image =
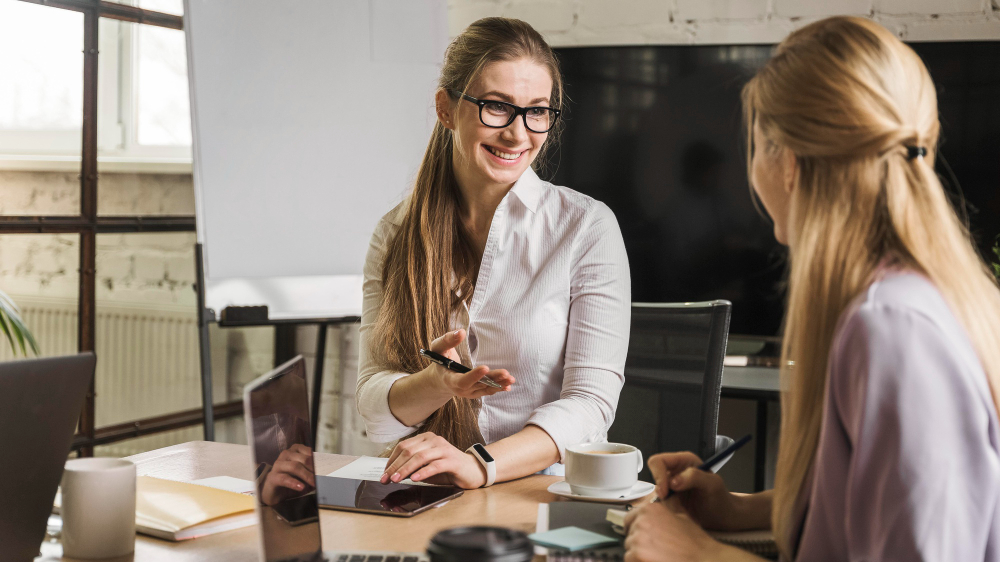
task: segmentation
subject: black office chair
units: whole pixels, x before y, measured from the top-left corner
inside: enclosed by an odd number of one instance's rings
[[[693,303],[633,303],[629,349],[625,369],[625,381],[619,401],[616,418],[608,434],[609,441],[627,443],[640,448],[646,460],[653,454],[670,451],[693,451],[704,460],[732,443],[732,439],[717,435],[718,416],[722,374],[732,306],[728,300]],[[653,481],[647,466],[640,475],[640,480]]]

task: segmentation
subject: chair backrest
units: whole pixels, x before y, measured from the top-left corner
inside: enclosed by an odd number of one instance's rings
[[[629,443],[639,448],[646,458],[655,453],[669,451],[692,451],[704,459],[715,453],[721,381],[732,305],[728,300],[694,303],[633,303],[629,349],[625,369],[625,383],[620,397],[615,421],[608,433],[609,441]],[[650,475],[646,467],[639,477],[648,480]]]

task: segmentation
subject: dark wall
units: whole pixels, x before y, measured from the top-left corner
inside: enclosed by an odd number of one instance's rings
[[[755,207],[746,178],[745,140],[738,95],[743,84],[771,56],[772,46],[660,46],[632,47],[567,48],[558,50],[569,100],[562,146],[551,158],[552,180],[602,200],[614,210],[621,226],[630,260],[634,301],[692,301],[722,298],[733,301],[732,334],[777,335],[783,311],[784,248],[774,241],[771,224]],[[1000,228],[1000,43],[928,43],[912,45],[925,61],[937,84],[944,139],[939,172],[955,187],[943,162],[949,163],[963,190],[973,233],[985,257]]]

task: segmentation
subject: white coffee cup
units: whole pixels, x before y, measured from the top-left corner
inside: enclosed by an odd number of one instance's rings
[[[136,524],[136,466],[131,462],[123,459],[103,458],[80,458],[67,461],[61,481],[61,511],[63,522],[61,540],[65,557],[84,559],[107,558],[127,555],[134,551]]]
[[[642,470],[643,460],[641,451],[631,445],[614,443],[588,443],[567,447],[565,455],[565,479],[573,494],[602,498],[616,498],[628,495],[637,481],[637,474]]]

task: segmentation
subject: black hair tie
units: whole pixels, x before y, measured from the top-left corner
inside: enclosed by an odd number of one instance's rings
[[[907,146],[907,160],[913,160],[918,157],[925,157],[927,154],[927,148],[920,146]]]

